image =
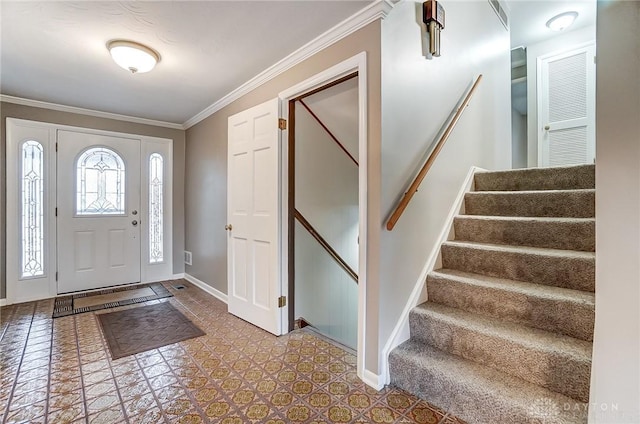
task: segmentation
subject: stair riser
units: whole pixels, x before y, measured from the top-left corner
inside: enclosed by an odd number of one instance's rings
[[[409,319],[412,339],[422,342],[441,350],[498,370],[581,401],[588,402],[590,377],[590,360],[579,360],[563,352],[544,350],[537,346],[526,346],[510,340],[474,331],[435,314],[419,313],[412,311]]]
[[[470,215],[503,216],[538,217],[557,217],[590,218],[595,217],[595,191],[560,192],[494,192],[470,192],[465,195],[465,214]]]
[[[475,189],[479,191],[512,190],[558,190],[581,189],[591,189],[595,188],[595,165],[586,165],[584,166],[561,168],[547,168],[533,169],[505,172],[488,172],[476,173],[474,180],[475,184]]]
[[[594,309],[593,305],[547,298],[530,296],[526,294],[496,288],[470,285],[455,280],[429,275],[427,279],[427,289],[429,301],[460,309],[525,325],[530,327],[563,334],[587,341],[593,341],[594,315]]]
[[[476,219],[465,217],[458,217],[454,221],[455,236],[457,240],[513,245],[584,251],[595,251],[595,221],[563,222],[529,221],[515,220],[498,220]]]
[[[504,410],[499,399],[491,397],[470,388],[461,389],[455,381],[448,380],[446,375],[433,368],[416,368],[414,364],[396,357],[392,353],[389,359],[389,366],[391,378],[390,384],[426,400],[431,404],[455,416],[463,419],[470,424],[498,423],[503,421],[500,411]],[[528,411],[516,407],[507,409],[509,417],[522,417],[515,422],[535,422],[534,417],[528,416]],[[411,370],[410,375],[405,376],[406,370]]]
[[[453,269],[496,277],[593,292],[595,288],[595,258],[584,258],[542,255],[523,252],[507,252],[474,248],[463,246],[443,244],[441,249],[443,265],[444,268]]]
[[[392,352],[389,358],[389,366],[392,385],[412,393],[434,405],[443,409],[471,424],[502,423],[530,423],[540,424],[541,416],[531,403],[523,404],[510,401],[494,391],[488,391],[480,384],[471,384],[442,369],[438,362],[428,367],[397,350]],[[585,405],[575,402],[570,399],[552,399],[534,395],[530,402],[537,402],[544,406],[550,404],[563,413],[557,415],[551,414],[545,417],[544,424],[553,424],[586,423]],[[511,391],[519,388],[507,386]]]

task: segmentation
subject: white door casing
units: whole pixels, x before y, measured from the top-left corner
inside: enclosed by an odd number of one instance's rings
[[[368,197],[368,119],[367,94],[368,90],[367,53],[361,52],[279,93],[281,116],[289,116],[289,102],[293,99],[312,90],[323,86],[330,82],[354,72],[358,72],[358,104],[359,113],[358,124],[359,190],[359,222],[358,299],[358,316],[357,369],[357,375],[370,386],[380,390],[385,384],[384,375],[378,375],[365,369],[365,353],[367,352],[365,335],[368,312],[366,307],[368,272],[367,259],[369,232],[369,225],[367,201]],[[288,281],[288,244],[281,242],[282,272],[284,281]],[[281,185],[282,194],[288,191],[288,177],[289,173],[287,161],[282,161]],[[288,135],[286,130],[281,133],[281,146],[284,158],[288,158]],[[288,196],[282,196],[282,222],[288,222]],[[288,225],[283,225],[281,229],[281,240],[289,240]],[[282,319],[284,329],[288,328],[287,310],[283,308]],[[287,285],[283,283],[282,292],[290,296]]]
[[[280,157],[278,119],[279,104],[278,99],[274,99],[232,116],[228,120],[228,307],[229,312],[276,335],[282,334],[281,316],[277,301],[280,294],[280,261],[279,257],[280,243]]]
[[[538,130],[539,162],[541,166],[558,166],[589,163],[593,163],[595,155],[595,44],[591,44],[562,53],[556,53],[539,57],[537,65],[538,79]]]
[[[58,217],[57,221],[58,243],[58,293],[64,293],[129,283],[140,282],[140,258],[141,220],[146,219],[140,215],[140,140],[68,131],[58,131]],[[124,186],[124,204],[116,205],[114,201],[115,195],[107,199],[99,181],[88,181],[91,177],[87,175],[87,191],[97,191],[96,195],[86,201],[86,210],[99,209],[85,214],[80,197],[82,173],[79,169],[85,152],[94,152],[93,157],[99,161],[96,167],[103,171],[94,172],[97,180],[108,175],[122,174],[112,168],[116,165],[109,151],[123,159],[124,169],[120,189]],[[112,212],[100,212],[103,203],[107,203]],[[107,189],[111,191],[117,188],[110,185]]]

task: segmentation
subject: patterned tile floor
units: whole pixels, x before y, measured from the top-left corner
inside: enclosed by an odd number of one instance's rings
[[[188,288],[178,291],[165,284],[176,297],[146,303],[170,302],[206,332],[205,336],[112,361],[94,312],[51,320],[53,299],[3,307],[0,312],[0,410],[3,423],[232,423],[445,423],[452,424],[460,422],[409,394],[394,388],[386,388],[379,392],[369,388],[356,377],[355,356],[308,332],[298,331],[282,337],[275,337],[227,313],[226,305],[185,281],[179,281]]]

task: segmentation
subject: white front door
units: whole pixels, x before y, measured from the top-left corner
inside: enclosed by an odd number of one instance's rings
[[[58,293],[66,293],[140,281],[140,222],[143,218],[140,213],[140,140],[70,131],[58,130],[57,179]]]
[[[276,335],[281,335],[281,324],[278,300],[280,292],[279,229],[279,158],[278,99],[274,99],[228,118],[228,308],[229,312]]]
[[[595,45],[590,45],[564,53],[538,58],[539,83],[538,104],[539,105],[538,118],[539,163],[543,166],[557,166],[593,163],[595,156]]]

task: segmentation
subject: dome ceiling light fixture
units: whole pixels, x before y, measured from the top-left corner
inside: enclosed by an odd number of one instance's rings
[[[136,42],[125,40],[113,40],[107,43],[107,47],[115,63],[124,69],[129,71],[133,74],[138,73],[143,73],[151,71],[160,60],[160,55],[152,49],[146,46]]]
[[[557,15],[553,17],[547,21],[546,26],[550,29],[554,31],[562,31],[572,25],[578,16],[578,12],[574,11],[569,11]]]

